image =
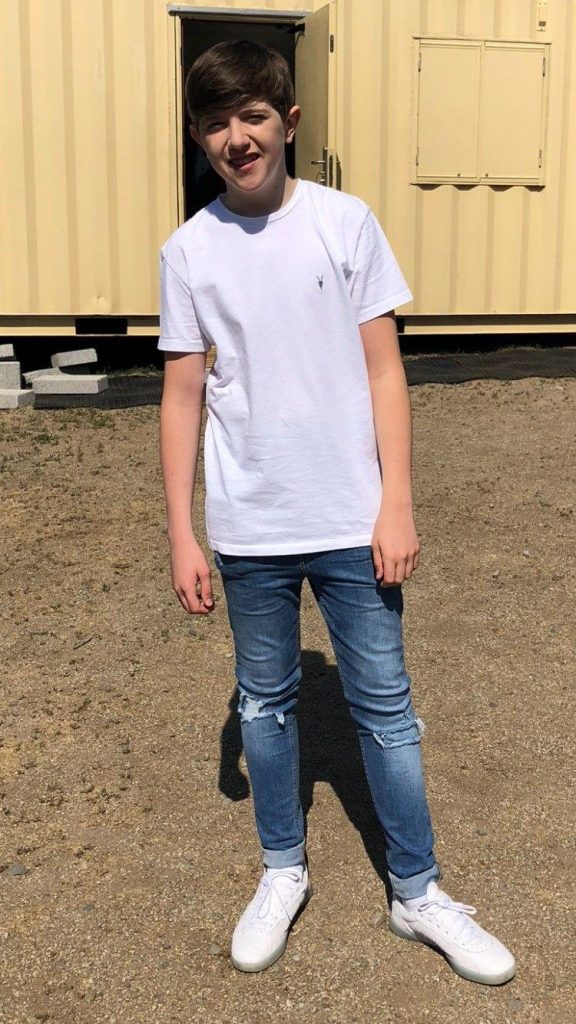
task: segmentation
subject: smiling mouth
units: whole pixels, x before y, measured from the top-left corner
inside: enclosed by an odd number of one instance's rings
[[[241,157],[235,158],[231,158],[228,162],[236,169],[241,168],[256,161],[258,158],[258,154],[253,153]]]

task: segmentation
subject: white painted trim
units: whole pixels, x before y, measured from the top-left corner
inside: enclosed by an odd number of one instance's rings
[[[210,19],[218,20],[223,18],[237,20],[256,20],[298,22],[313,12],[309,10],[299,10],[279,11],[271,9],[233,8],[225,8],[187,5],[181,4],[169,4],[167,9],[169,15],[176,15],[180,17]]]

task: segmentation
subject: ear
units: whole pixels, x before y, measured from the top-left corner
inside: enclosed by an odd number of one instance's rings
[[[194,125],[190,124],[189,128],[190,134],[193,140],[203,149],[205,149],[202,140],[201,136],[197,129]]]
[[[293,141],[297,125],[301,116],[301,108],[297,106],[293,106],[288,113],[284,123],[285,138],[285,142],[289,143]]]

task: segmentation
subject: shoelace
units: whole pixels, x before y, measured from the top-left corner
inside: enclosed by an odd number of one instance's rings
[[[449,926],[452,937],[459,942],[470,943],[476,943],[484,938],[479,934],[477,924],[469,919],[477,913],[475,907],[454,901],[445,893],[439,892],[438,896],[423,901],[417,908],[419,913],[431,913],[436,916],[446,911],[462,915],[460,920],[454,928],[453,918],[445,918],[439,917],[439,921],[445,923]]]
[[[254,907],[250,916],[251,924],[256,924],[262,928],[266,927],[266,919],[271,913],[274,896],[287,918],[292,918],[281,894],[282,880],[288,879],[296,884],[302,877],[299,873],[286,871],[285,873],[270,876],[266,875],[262,878]],[[275,923],[274,919],[278,915],[272,915],[273,920],[267,924]]]

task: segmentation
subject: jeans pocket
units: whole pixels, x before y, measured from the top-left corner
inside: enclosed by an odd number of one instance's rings
[[[216,567],[221,571],[223,565],[222,560],[218,551],[214,550],[213,554]]]

